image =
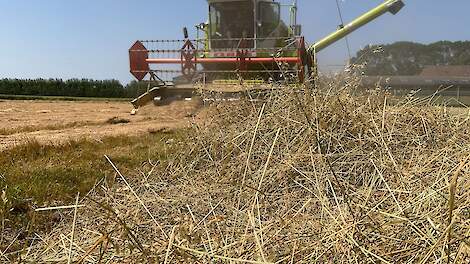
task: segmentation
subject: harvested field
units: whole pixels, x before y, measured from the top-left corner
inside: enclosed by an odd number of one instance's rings
[[[178,144],[182,148],[167,161],[155,163],[144,171],[122,174],[121,164],[108,157],[109,164],[116,172],[115,183],[96,186],[90,193],[77,195],[75,206],[64,209],[67,215],[50,234],[31,234],[30,242],[21,253],[23,259],[37,263],[73,261],[79,263],[247,263],[468,263],[470,259],[470,119],[469,113],[457,114],[445,108],[416,105],[411,99],[396,106],[387,106],[386,95],[379,91],[359,92],[354,90],[354,85],[341,82],[323,84],[322,89],[309,92],[278,91],[265,103],[242,102],[214,104],[208,117],[193,126],[196,132]]]
[[[148,106],[141,109],[137,115],[131,116],[132,105],[128,102],[104,101],[88,101],[84,102],[78,101],[18,101],[0,100],[0,147],[0,151],[29,141],[35,140],[42,144],[56,144],[83,138],[97,139],[109,136],[131,136],[146,133],[150,130],[156,130],[166,128],[179,128],[186,127],[190,118],[198,109],[197,102],[176,102],[168,106],[158,107]]]

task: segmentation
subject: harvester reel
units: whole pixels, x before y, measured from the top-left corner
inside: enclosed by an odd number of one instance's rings
[[[182,48],[181,51],[182,74],[189,80],[187,81],[191,81],[197,71],[197,66],[195,62],[197,58],[197,53],[196,49],[193,44],[189,39],[186,39],[185,43]]]

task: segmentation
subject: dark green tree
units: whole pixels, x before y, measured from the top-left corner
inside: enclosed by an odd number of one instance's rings
[[[426,45],[412,42],[398,42],[386,45],[371,45],[359,51],[356,56],[352,59],[352,63],[364,65],[363,73],[367,75],[415,75],[420,74],[424,67],[430,65],[470,65],[470,41],[459,41],[455,42],[445,41],[438,42]]]
[[[87,97],[110,98],[124,98],[137,96],[137,89],[131,88],[134,86],[123,86],[118,80],[102,80],[80,79],[72,79],[64,81],[60,79],[22,79],[0,79],[0,94],[11,95],[51,96]]]

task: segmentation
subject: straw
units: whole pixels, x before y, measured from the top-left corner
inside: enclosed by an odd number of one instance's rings
[[[99,260],[103,263],[436,263],[465,263],[469,260],[470,208],[470,166],[464,160],[470,155],[470,119],[468,110],[447,108],[423,99],[390,97],[386,91],[358,89],[358,76],[336,76],[322,79],[313,88],[306,86],[279,86],[264,97],[252,94],[245,98],[264,98],[260,102],[243,98],[235,102],[218,101],[205,108],[194,120],[194,127],[171,154],[168,161],[149,161],[152,166],[122,175],[115,164],[108,160],[119,176],[113,184],[104,182],[88,194],[82,205],[73,242],[83,254],[83,263]],[[71,252],[60,243],[61,235],[69,232],[74,217],[69,213],[50,233],[42,235],[28,250],[27,261],[41,263],[53,260],[66,260]],[[105,233],[107,245],[101,247]]]

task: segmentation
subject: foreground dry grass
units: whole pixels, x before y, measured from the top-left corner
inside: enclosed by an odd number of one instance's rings
[[[4,151],[0,157],[0,253],[10,256],[31,242],[28,238],[35,233],[48,233],[64,215],[59,211],[35,212],[37,208],[67,204],[72,203],[77,192],[86,193],[96,185],[105,182],[112,185],[114,181],[114,172],[103,156],[108,155],[127,168],[123,172],[128,173],[140,170],[146,170],[152,167],[150,163],[154,161],[165,162],[175,149],[175,142],[180,141],[180,137],[185,137],[188,132],[184,130],[172,131],[167,129],[133,137],[123,136],[101,138],[99,141],[83,139],[55,145],[44,145],[34,141]],[[7,259],[1,258],[0,263]]]
[[[67,215],[52,232],[32,234],[27,247],[17,255],[36,263],[73,261],[79,263],[206,263],[214,262],[251,263],[468,263],[470,259],[470,181],[468,160],[470,153],[470,123],[468,113],[460,115],[438,107],[418,107],[409,101],[397,106],[388,107],[381,92],[361,93],[342,81],[338,84],[330,83],[312,92],[286,90],[277,92],[265,103],[242,102],[214,105],[210,116],[204,119],[208,124],[197,123],[192,134],[178,143],[181,149],[164,162],[151,162],[152,166],[145,171],[131,172],[124,170],[125,164],[111,158],[107,160],[116,173],[114,185],[103,183],[86,195],[77,196],[76,205],[66,210]]]

